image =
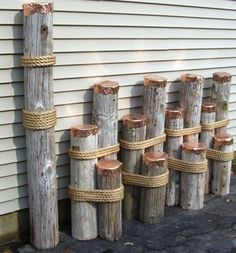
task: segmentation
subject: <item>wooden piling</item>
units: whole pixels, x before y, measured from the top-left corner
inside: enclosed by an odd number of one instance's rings
[[[99,233],[99,236],[104,239],[111,241],[117,240],[121,237],[122,233],[122,205],[121,200],[116,202],[108,203],[98,203],[99,225],[98,229]],[[96,165],[97,169],[97,177],[98,189],[107,190],[121,188],[121,171],[122,163],[116,160],[112,160],[100,159]]]
[[[131,114],[123,117],[123,122],[122,139],[129,142],[137,142],[145,140],[146,136],[146,131],[147,117],[142,114]],[[125,185],[125,190],[123,204],[123,219],[131,219],[138,218],[139,206],[139,187],[131,185]],[[121,150],[121,160],[123,163],[123,171],[133,174],[140,174],[142,163],[142,154],[144,153],[144,149],[136,150],[130,150],[123,148]]]
[[[231,84],[231,74],[230,74],[226,72],[214,72],[213,75],[212,93],[211,96],[212,102],[216,103],[216,121],[225,120],[223,119],[228,119],[229,100]],[[227,127],[226,126],[220,128],[215,131],[216,134],[221,133],[226,133],[226,129]]]
[[[166,185],[154,188],[140,187],[140,206],[139,219],[143,222],[151,224],[157,223],[163,218],[164,214],[165,197]],[[148,152],[144,153],[143,158],[143,163],[142,167],[141,174],[145,176],[157,176],[165,173],[167,168],[167,154],[161,152],[155,151],[153,152]]]
[[[112,146],[118,144],[118,94],[119,86],[117,82],[109,81],[102,81],[104,82],[95,83],[93,90],[94,90],[93,97],[93,109],[92,122],[99,127],[98,138],[98,148],[102,148]],[[114,153],[105,157],[105,158],[110,159],[116,159],[118,154]]]
[[[161,76],[155,75],[149,75],[144,78],[144,82],[143,105],[143,112],[148,118],[146,139],[148,139],[159,136],[164,134],[165,111],[166,105],[166,93],[165,88],[167,83],[167,79]],[[146,149],[146,151],[163,151],[163,144],[158,144]]]
[[[212,189],[212,193],[219,196],[223,196],[229,194],[232,164],[232,160],[230,161],[223,161],[213,160],[213,172]],[[233,150],[233,139],[231,135],[226,133],[217,134],[213,139],[213,149],[216,150],[224,152],[232,152]]]
[[[215,107],[216,109],[216,105],[217,104],[213,103],[206,102],[202,104],[201,118],[201,122],[203,125],[206,124],[210,124],[215,122],[216,114]],[[206,130],[202,129],[200,136],[200,142],[205,144],[207,149],[211,149],[212,147],[212,142],[214,134],[214,129],[210,130]],[[205,174],[205,194],[207,194],[212,191],[211,190],[212,172],[212,160],[210,159],[208,159],[208,169],[206,173]]]
[[[79,240],[90,240],[96,238],[98,234],[97,223],[97,203],[93,202],[79,202],[71,199],[71,217],[72,233],[72,237]],[[76,188],[89,190],[96,189],[96,166],[97,159],[86,160],[76,159],[71,159],[70,165],[71,167],[71,186]],[[98,127],[95,125],[77,125],[79,126],[72,127],[70,132],[71,140],[71,149],[81,151],[91,151],[97,149],[97,139]]]
[[[181,76],[181,80],[182,82],[181,86],[179,103],[181,108],[183,108],[185,113],[184,122],[184,128],[188,128],[195,127],[200,125],[201,107],[202,102],[203,86],[203,81],[204,81],[203,77],[199,75],[186,74]],[[184,136],[184,141],[186,142],[193,141],[191,142],[198,141],[198,134],[192,134],[190,135]]]
[[[23,24],[24,40],[23,45],[24,57],[22,57],[22,63],[25,67],[24,72],[24,88],[25,96],[24,125],[26,129],[27,165],[29,204],[31,235],[31,242],[33,246],[39,249],[52,249],[59,243],[58,222],[57,197],[56,162],[55,161],[55,150],[54,123],[56,116],[54,108],[53,79],[53,70],[52,66],[56,60],[53,54],[53,3],[42,4],[30,3],[23,5]]]
[[[204,196],[205,177],[205,173],[193,173],[181,172],[181,182],[180,201],[180,205],[183,209],[196,210],[203,208]],[[182,160],[186,161],[195,162],[201,162],[205,160],[206,158],[206,148],[205,144],[200,143],[196,142],[186,142],[182,144]]]
[[[169,181],[167,185],[166,192],[166,205],[169,206],[179,205],[180,181],[180,171],[170,170],[169,173]],[[183,129],[184,121],[184,112],[182,108],[178,108],[170,109],[172,108],[167,108],[166,112],[166,116],[165,127],[168,129],[175,130],[179,130]],[[165,143],[165,151],[168,155],[169,157],[179,159],[181,158],[181,145],[183,142],[183,136],[175,137],[173,137],[167,136],[167,139]]]

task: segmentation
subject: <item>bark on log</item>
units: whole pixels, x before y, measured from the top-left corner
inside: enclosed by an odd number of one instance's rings
[[[198,210],[202,208],[203,208],[204,198],[205,175],[204,173],[194,174],[196,173],[191,173],[181,172],[181,186],[180,205],[183,209],[194,210]],[[201,162],[205,160],[206,158],[206,148],[205,144],[200,143],[196,142],[185,142],[182,146],[182,160],[193,162]]]
[[[166,205],[169,206],[179,205],[180,185],[180,172],[174,170],[170,170],[169,173],[169,181],[167,185],[166,192]],[[167,108],[166,115],[165,127],[168,129],[177,130],[183,129],[184,121],[184,112],[182,108],[174,108],[176,109]],[[180,159],[181,157],[181,145],[183,142],[183,136],[177,137],[168,137],[167,135],[167,139],[165,143],[165,151],[168,155],[168,156],[173,158]]]
[[[37,249],[50,249],[55,247],[59,243],[58,226],[57,193],[56,171],[55,156],[55,146],[54,127],[44,130],[38,130],[26,129],[27,162],[29,203],[31,234],[31,242]],[[24,56],[29,57],[44,56],[53,54],[53,3],[45,4],[23,4],[24,26]],[[46,67],[25,67],[24,72],[25,110],[32,112],[42,112],[54,109],[53,88],[53,66]]]
[[[202,106],[201,119],[201,123],[204,124],[214,123],[215,122],[216,112],[215,113],[216,104],[214,103],[203,103]],[[211,149],[212,147],[212,142],[214,134],[214,129],[212,130],[202,130],[200,136],[200,143],[204,143],[205,144],[207,149]],[[211,191],[212,171],[212,160],[210,159],[208,159],[208,170],[205,174],[205,194],[207,194]]]
[[[146,136],[146,132],[147,116],[140,114],[131,114],[123,117],[123,122],[122,139],[126,141],[132,142],[136,142],[145,140]],[[138,218],[139,206],[139,187],[131,185],[125,185],[125,190],[123,204],[123,218],[129,220],[127,219],[131,219]],[[121,150],[121,160],[123,164],[123,170],[128,173],[135,174],[140,174],[142,163],[142,154],[144,153],[144,149],[138,150],[130,150],[123,148]]]
[[[97,223],[97,203],[91,202],[78,202],[71,199],[71,215],[72,233],[72,237],[79,240],[90,240],[96,238],[98,234]],[[71,186],[81,189],[96,189],[96,166],[97,159],[87,160],[71,159]],[[97,149],[97,139],[98,127],[95,125],[80,125],[71,128],[71,148],[74,150],[85,151],[89,151]]]
[[[112,146],[118,143],[118,94],[119,86],[117,82],[109,81],[105,81],[94,84],[93,103],[93,111],[92,120],[93,124],[95,124],[99,127],[98,140],[98,148],[109,147],[107,146]],[[117,159],[117,154],[115,153],[104,157],[107,159]]]
[[[201,108],[202,100],[203,88],[203,84],[204,80],[202,76],[198,75],[197,75],[186,74],[181,76],[181,81],[182,81],[180,93],[180,97],[179,104],[180,102],[180,107],[184,109],[185,114],[184,121],[184,128],[189,128],[198,126],[200,124]],[[198,141],[198,134],[191,134],[193,135],[184,136],[184,141],[188,142],[191,141],[193,142]]]
[[[213,160],[213,172],[212,189],[212,193],[219,196],[223,196],[229,194],[230,186],[231,171],[232,165],[232,161],[225,161],[227,162],[221,161]],[[218,150],[224,152],[232,152],[233,150],[233,139],[230,134],[217,134],[213,139],[213,149]]]
[[[150,188],[140,187],[140,208],[139,219],[143,222],[151,224],[157,223],[162,219],[164,215],[165,197],[166,186],[162,186],[157,188]],[[143,163],[142,167],[141,174],[147,176],[156,176],[165,173],[167,166],[167,154],[161,152],[155,151],[153,152],[148,152],[144,153],[143,158]]]
[[[117,240],[121,237],[122,233],[122,204],[120,200],[116,202],[108,203],[98,203],[99,226],[98,231],[99,229],[99,236],[104,239],[111,241]],[[116,189],[121,187],[121,171],[122,163],[116,160],[109,160],[101,159],[97,164],[97,170],[98,178],[97,176],[98,185],[98,189],[107,190],[112,189]]]
[[[167,82],[166,78],[160,76],[154,75],[149,75],[144,78],[144,82],[143,105],[143,113],[148,117],[147,130],[146,139],[148,139],[159,136],[164,134],[165,111],[166,105],[166,93],[165,89]],[[154,146],[146,149],[146,151],[163,151],[163,144],[158,144]]]
[[[212,93],[211,98],[212,98],[212,102],[216,103],[216,121],[218,121],[229,118],[228,117],[229,101],[231,82],[231,74],[230,74],[226,72],[214,72],[213,75]],[[215,134],[221,133],[226,133],[226,131],[227,127],[221,127],[223,128],[216,129]]]

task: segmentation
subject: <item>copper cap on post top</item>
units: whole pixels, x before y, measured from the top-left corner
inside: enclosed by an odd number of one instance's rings
[[[175,107],[177,108],[167,108],[166,111],[166,118],[171,119],[184,118],[184,108],[180,107]]]
[[[214,73],[213,74],[213,81],[215,81],[219,83],[221,83],[230,82],[231,80],[232,75],[230,73],[226,72],[216,72]]]
[[[204,153],[202,154],[206,153],[206,145],[202,143],[196,142],[184,142],[181,146],[184,151],[193,153],[197,154]]]
[[[127,126],[129,128],[140,128],[146,125],[147,125],[147,116],[143,114],[128,114],[123,117],[123,125]]]
[[[122,169],[122,163],[120,161],[116,160],[101,159],[96,163],[96,167],[99,175],[104,176],[111,176],[116,174],[120,174]]]
[[[144,86],[152,86],[161,87],[165,87],[167,83],[167,79],[164,77],[157,75],[148,75],[144,77]]]
[[[107,81],[98,82],[94,84],[93,88],[95,93],[103,94],[107,95],[108,94],[117,94],[119,90],[119,86],[118,82],[112,81],[107,80]]]
[[[25,3],[27,4],[23,4],[23,16],[29,16],[35,13],[44,13],[42,14],[49,13],[53,13],[54,10],[53,3],[41,3],[43,4],[37,3]]]
[[[199,75],[189,74],[183,74],[185,75],[181,75],[181,82],[185,82],[183,83],[188,82],[186,83],[190,82],[193,82],[202,83],[203,79],[204,79],[203,76]]]
[[[213,144],[215,144],[219,146],[230,145],[234,144],[233,143],[233,138],[230,134],[224,133],[218,133],[220,134],[216,134],[213,138]]]
[[[143,164],[147,166],[152,166],[150,167],[154,166],[167,164],[167,160],[168,156],[166,153],[157,151],[152,151],[154,152],[147,152],[143,154]]]
[[[86,125],[78,125],[71,127],[70,132],[73,137],[77,137],[82,138],[88,137],[90,135],[94,135],[98,133],[98,127],[95,125],[88,124]]]
[[[202,105],[201,111],[203,112],[212,113],[210,112],[215,112],[216,110],[216,104],[211,102],[204,102]]]

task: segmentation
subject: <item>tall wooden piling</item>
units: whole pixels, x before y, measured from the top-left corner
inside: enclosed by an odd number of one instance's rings
[[[214,129],[208,130],[204,130],[204,125],[213,123],[215,122],[216,114],[215,107],[216,109],[216,105],[217,104],[213,103],[206,102],[202,104],[201,121],[202,125],[203,123],[203,128],[200,135],[200,142],[205,144],[207,149],[211,149],[212,147],[212,142],[214,134]],[[212,161],[210,158],[208,161],[208,169],[206,173],[205,174],[205,194],[207,194],[211,191],[212,171]]]
[[[225,120],[223,119],[228,119],[229,98],[230,94],[231,80],[232,75],[226,72],[214,72],[213,75],[212,93],[211,96],[212,102],[216,103],[216,121]],[[221,133],[226,133],[226,126],[225,126],[215,130],[216,134]]]
[[[118,142],[118,94],[119,86],[117,82],[109,81],[104,81],[94,84],[93,103],[93,109],[92,122],[97,125],[100,129],[98,133],[98,148],[102,148],[116,145]],[[107,156],[105,158],[113,159],[117,159],[117,155],[118,154],[114,153]]]
[[[181,184],[180,201],[180,205],[183,209],[196,210],[203,208],[204,196],[205,174],[206,173],[193,173],[181,172]],[[206,158],[206,148],[205,144],[200,143],[196,142],[186,142],[182,144],[182,160],[192,162],[201,162],[205,160]]]
[[[167,185],[166,192],[166,205],[169,206],[179,205],[180,181],[180,171],[170,170],[169,173],[169,181]],[[167,129],[174,130],[179,130],[183,129],[184,121],[184,112],[182,108],[174,108],[176,109],[167,108],[166,113],[166,117],[165,126]],[[183,136],[173,137],[167,135],[167,139],[165,143],[165,152],[167,153],[169,157],[179,159],[181,158],[181,145],[183,142]]]
[[[146,131],[147,117],[142,114],[131,114],[123,117],[123,122],[122,139],[129,142],[137,142],[145,140],[146,136]],[[139,187],[132,185],[125,185],[125,191],[123,203],[123,219],[131,219],[138,218],[139,206]],[[123,171],[128,173],[135,174],[140,174],[142,163],[142,154],[144,153],[144,149],[136,150],[130,150],[123,148],[121,150],[121,160],[123,163]]]
[[[121,200],[115,202],[109,203],[98,203],[99,223],[99,236],[104,239],[111,241],[117,240],[121,237],[122,233],[122,205]],[[105,190],[117,189],[121,187],[122,183],[121,182],[121,171],[122,163],[116,160],[112,160],[100,159],[96,166],[97,168],[97,177],[98,189]]]
[[[167,79],[161,76],[155,75],[149,75],[144,78],[144,82],[143,105],[143,112],[148,118],[146,139],[148,139],[159,136],[164,134],[165,113],[166,103],[166,93],[165,88],[167,83]],[[146,151],[163,151],[163,144],[158,144],[156,145],[146,149]]]
[[[71,217],[72,233],[72,237],[79,240],[90,240],[96,238],[98,234],[97,223],[97,203],[93,202],[79,202],[71,199]],[[81,189],[90,190],[96,189],[96,166],[97,159],[86,160],[76,159],[71,159],[71,186],[75,188]],[[81,151],[81,152],[88,151],[97,150],[97,139],[98,127],[95,125],[79,125],[71,128],[71,149]]]
[[[181,81],[182,81],[180,93],[180,98],[179,103],[181,108],[183,108],[185,113],[184,122],[184,126],[185,128],[189,128],[196,127],[200,125],[201,107],[202,102],[203,86],[203,81],[204,81],[203,77],[199,75],[186,74],[181,76]],[[184,137],[184,141],[188,142],[191,141],[198,141],[198,134],[191,134]]]
[[[146,223],[152,224],[157,223],[162,219],[164,215],[165,197],[166,185],[161,186],[153,188],[141,187],[140,190],[140,208],[139,219]],[[148,152],[144,153],[143,158],[143,163],[142,167],[141,174],[145,176],[158,176],[166,173],[167,169],[167,154],[161,152],[155,151],[153,152]]]
[[[232,164],[232,160],[228,161],[225,161],[213,160],[213,172],[212,189],[212,193],[219,196],[223,196],[229,194],[230,183]],[[217,134],[213,139],[213,149],[216,150],[223,152],[232,152],[233,150],[233,139],[231,135],[230,134],[226,134],[222,133],[224,134]]]
[[[26,127],[27,166],[28,183],[29,203],[31,234],[31,242],[36,248],[43,249],[50,249],[55,247],[59,243],[58,226],[57,193],[56,171],[55,156],[55,146],[54,129],[56,114],[54,107],[53,94],[53,70],[52,66],[55,62],[55,57],[53,54],[53,3],[42,4],[30,3],[23,5],[23,14],[24,18],[23,23],[24,41],[23,46],[24,55],[22,58],[22,63],[25,68],[24,73],[25,109],[23,115],[24,126]]]

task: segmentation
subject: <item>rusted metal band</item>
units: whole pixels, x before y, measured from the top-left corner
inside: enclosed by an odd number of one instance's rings
[[[94,125],[86,124],[88,125],[78,125],[71,128],[70,132],[73,137],[85,138],[91,135],[94,135],[98,133],[98,126]]]
[[[143,114],[128,114],[130,115],[125,115],[123,118],[123,125],[124,125],[129,128],[140,128],[146,125],[147,125],[147,116]]]
[[[44,14],[49,13],[53,13],[54,9],[53,3],[40,4],[38,3],[26,3],[28,4],[23,4],[23,16],[29,16],[35,13],[39,13]]]
[[[232,75],[230,73],[226,72],[216,72],[214,73],[213,74],[213,81],[217,82],[221,84],[228,82],[230,82],[232,77]]]
[[[103,82],[95,83],[93,89],[94,89],[94,93],[107,95],[110,94],[117,94],[119,90],[119,84],[117,82],[111,81],[101,81]]]
[[[161,76],[157,75],[147,75],[149,76],[145,76],[144,79],[144,86],[148,86],[163,87],[163,88],[166,87],[167,81],[167,79]]]
[[[185,74],[181,76],[181,81],[185,83],[185,82],[189,83],[187,82],[195,82],[200,84],[202,83],[204,79],[203,76],[199,75],[187,74]]]
[[[201,110],[202,112],[211,113],[216,111],[216,104],[214,103],[209,102],[207,103],[208,102],[204,103],[203,102]]]

